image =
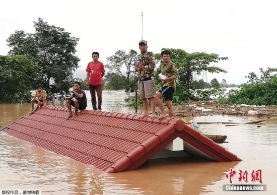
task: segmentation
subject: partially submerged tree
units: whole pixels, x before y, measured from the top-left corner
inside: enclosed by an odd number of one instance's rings
[[[260,74],[255,74],[257,73],[251,72],[245,77],[249,79],[246,84],[242,84],[240,88],[240,89],[229,92],[228,96],[229,97],[220,99],[219,102],[224,104],[229,103],[239,104],[260,105],[276,105],[277,103],[277,98],[276,100],[277,93],[276,88],[277,90],[277,69],[275,68],[269,68],[265,70],[264,71],[261,67],[260,70]]]
[[[138,53],[134,50],[130,50],[127,54],[126,52],[122,50],[118,50],[115,54],[107,58],[107,61],[106,68],[110,70],[111,73],[114,73],[118,74],[120,77],[121,78],[125,77],[125,84],[124,86],[126,90],[127,90],[133,87],[134,83],[133,85],[132,81],[135,74],[134,63],[134,59],[137,54]],[[115,76],[114,74],[112,75],[109,76]],[[114,85],[117,85],[115,82]]]
[[[126,85],[126,77],[123,75],[118,74],[113,72],[109,72],[109,73],[105,75],[105,77],[104,84],[105,82],[104,88],[108,90],[118,90],[125,89]]]
[[[66,31],[62,28],[51,25],[39,18],[37,22],[34,22],[35,33],[26,33],[23,31],[17,31],[13,34],[7,39],[8,44],[11,48],[8,54],[17,55],[25,55],[32,59],[35,64],[41,67],[42,71],[33,79],[32,86],[34,87],[37,82],[42,82],[48,89],[50,82],[52,78],[56,84],[63,85],[59,82],[63,81],[63,82],[73,75],[73,71],[77,69],[79,60],[79,58],[75,55],[76,51],[76,46],[78,42],[79,38],[72,37],[70,33]]]
[[[195,89],[201,89],[210,88],[210,84],[206,82],[202,79],[201,79],[197,81],[195,79],[192,83],[192,87],[193,91]]]
[[[220,88],[220,85],[217,79],[215,78],[211,80],[211,87],[216,88]]]
[[[276,76],[277,74],[277,68],[270,68],[268,67],[264,72],[263,68],[259,68],[260,74],[260,78],[256,73],[252,72],[251,72],[246,76],[244,77],[248,78],[247,84],[248,82],[249,84],[265,82],[271,78]]]
[[[29,102],[31,98],[31,94],[30,90],[32,89],[30,85],[30,80],[35,77],[37,77],[41,70],[39,66],[35,65],[32,60],[25,56],[19,55],[13,55],[11,56],[0,56],[0,86],[1,84],[0,93],[0,103],[8,103],[25,102]]]
[[[226,87],[227,85],[227,81],[224,79],[223,78],[220,84],[221,87]]]

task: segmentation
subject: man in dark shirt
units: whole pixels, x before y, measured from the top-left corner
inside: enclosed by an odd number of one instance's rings
[[[70,97],[66,98],[66,101],[67,107],[69,110],[69,114],[68,119],[73,116],[72,109],[71,111],[71,107],[72,105],[75,109],[75,116],[77,116],[78,112],[78,110],[82,110],[86,109],[87,105],[87,100],[85,92],[81,89],[81,84],[79,82],[75,82],[74,85],[72,93],[73,93]]]

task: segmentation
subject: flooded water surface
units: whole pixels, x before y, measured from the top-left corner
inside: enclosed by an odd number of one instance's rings
[[[103,172],[90,165],[83,164],[64,156],[59,155],[24,141],[15,138],[0,131],[0,189],[42,189],[42,194],[53,195],[71,195],[108,194],[116,194],[129,195],[134,194],[149,195],[153,194],[162,195],[175,195],[184,194],[188,195],[209,194],[221,195],[222,194],[266,194],[273,195],[277,194],[276,182],[277,170],[277,119],[268,119],[261,125],[244,123],[256,119],[252,117],[214,116],[200,116],[192,119],[197,122],[216,122],[213,124],[199,124],[199,130],[204,133],[209,134],[213,134],[228,135],[227,142],[221,145],[243,160],[239,162],[213,162],[202,159],[191,158],[159,160],[152,161],[136,170],[127,172],[108,174]],[[30,104],[0,104],[0,128],[4,127],[28,113],[30,110]],[[134,113],[134,109],[129,109],[124,106],[123,100],[126,96],[125,92],[103,92],[103,110],[130,113]],[[230,172],[231,169],[237,173],[231,178],[234,184],[262,184],[266,185],[267,190],[262,192],[233,192],[223,191],[223,185],[230,184],[230,180],[226,177]],[[235,122],[240,123],[235,126],[227,126],[220,122]],[[50,103],[58,106],[64,106],[64,102],[55,101]],[[251,173],[261,173],[258,177],[252,178]],[[91,103],[88,99],[88,109],[91,109]],[[240,172],[243,173],[243,178],[239,181]]]

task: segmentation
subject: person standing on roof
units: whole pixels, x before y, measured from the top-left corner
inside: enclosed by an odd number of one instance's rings
[[[86,80],[87,78],[87,82],[86,84],[90,91],[93,110],[101,110],[102,100],[102,78],[105,74],[105,71],[104,66],[102,62],[98,61],[99,57],[99,53],[97,52],[93,52],[92,55],[93,61],[88,64],[86,69],[87,75]],[[97,93],[98,103],[97,108],[96,105],[96,96],[95,92]]]
[[[165,99],[169,114],[169,117],[174,117],[174,112],[172,104],[173,97],[174,91],[176,87],[176,83],[175,81],[177,77],[177,72],[175,64],[170,60],[170,57],[171,53],[169,50],[165,50],[161,52],[161,55],[162,61],[159,68],[161,69],[161,75],[159,75],[161,80],[161,88],[155,96],[155,99],[159,107],[161,112],[160,117],[162,118],[166,117],[166,115],[162,100],[161,101],[162,96]]]
[[[144,113],[142,117],[144,117],[148,116],[148,100],[149,100],[151,107],[153,116],[155,113],[155,102],[154,97],[156,92],[154,82],[152,78],[154,75],[155,63],[155,59],[153,53],[147,51],[148,47],[147,41],[142,39],[139,43],[139,48],[141,52],[138,56],[138,60],[134,62],[135,67],[138,72],[138,91],[142,100],[143,108]]]

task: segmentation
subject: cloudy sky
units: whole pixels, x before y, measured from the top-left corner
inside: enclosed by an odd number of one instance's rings
[[[250,72],[259,72],[259,68],[276,67],[277,47],[277,30],[275,22],[277,15],[274,0],[254,0],[250,1],[236,0],[229,1],[219,0],[173,0],[169,1],[163,0],[156,1],[152,0],[79,0],[50,0],[46,1],[34,0],[10,0],[1,2],[0,23],[1,27],[0,36],[0,55],[7,55],[9,49],[6,40],[16,30],[23,30],[27,33],[34,33],[33,21],[37,21],[39,17],[49,24],[64,28],[74,36],[80,38],[77,48],[77,54],[81,60],[78,68],[74,75],[80,78],[85,78],[85,69],[91,58],[91,52],[96,51],[100,52],[100,61],[105,62],[107,57],[112,55],[119,49],[127,51],[134,49],[138,51],[138,42],[142,36],[149,42],[149,50],[158,53],[163,47],[183,49],[188,52],[199,52],[216,53],[222,56],[228,56],[230,60],[219,62],[218,66],[228,71],[228,73],[216,75],[212,74],[207,76],[207,82],[216,77],[219,81],[226,79],[227,83],[239,84],[246,82],[245,76]],[[141,23],[142,19],[141,12],[143,12],[143,34]]]

